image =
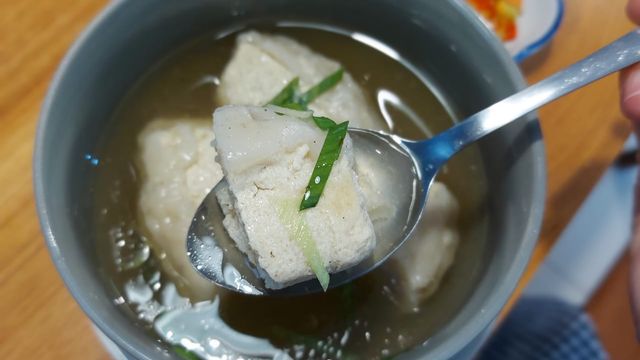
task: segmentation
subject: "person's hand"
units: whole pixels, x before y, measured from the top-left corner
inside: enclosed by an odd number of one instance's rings
[[[626,69],[621,72],[620,81],[621,108],[623,112],[633,123],[636,134],[640,135],[640,62]],[[640,25],[640,0],[629,0],[627,7],[627,15],[636,24]]]
[[[640,175],[636,183],[635,196],[634,223],[632,239],[630,250],[631,262],[630,281],[631,301],[635,316],[635,322],[639,341],[640,339]],[[640,63],[632,66],[622,71],[620,77],[620,94],[621,108],[626,117],[630,119],[636,134],[640,140]],[[627,16],[635,23],[640,25],[640,0],[629,0],[627,7]]]

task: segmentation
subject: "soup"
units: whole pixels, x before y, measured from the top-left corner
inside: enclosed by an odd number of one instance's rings
[[[460,204],[460,212],[456,227],[460,240],[453,264],[444,277],[437,291],[424,301],[413,303],[405,298],[398,262],[392,261],[357,281],[319,294],[287,298],[251,297],[216,289],[214,295],[192,293],[174,282],[161,265],[167,254],[158,252],[151,234],[142,222],[138,202],[144,177],[134,156],[139,146],[137,139],[149,123],[161,117],[170,123],[176,119],[185,119],[210,128],[212,110],[219,106],[217,92],[221,75],[230,59],[236,42],[235,33],[221,38],[209,34],[184,46],[152,68],[128,94],[114,114],[110,130],[105,136],[98,155],[101,161],[95,172],[97,241],[106,280],[113,284],[116,304],[149,330],[149,335],[167,341],[167,349],[183,353],[185,348],[199,349],[203,344],[172,343],[171,338],[178,338],[178,330],[188,334],[198,332],[200,340],[208,342],[209,355],[299,358],[385,358],[424,343],[456,313],[472,290],[484,262],[485,222],[482,200],[485,184],[478,154],[470,149],[459,155],[437,178],[450,189]],[[266,27],[260,31],[285,35],[342,64],[364,92],[367,102],[376,106],[388,130],[408,138],[420,139],[441,131],[453,124],[449,110],[432,91],[424,74],[416,74],[400,59],[394,59],[368,45],[375,43],[360,35],[350,36],[317,29]],[[238,339],[259,352],[247,354],[237,347]],[[211,300],[195,306],[192,302]],[[236,348],[227,343],[234,338]],[[471,175],[476,181],[466,181]]]

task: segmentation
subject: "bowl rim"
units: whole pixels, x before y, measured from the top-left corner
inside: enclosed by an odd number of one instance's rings
[[[492,325],[501,311],[510,299],[516,288],[532,255],[540,234],[543,217],[546,194],[546,182],[547,178],[546,155],[539,119],[536,111],[525,116],[529,122],[533,123],[532,130],[536,132],[540,140],[535,142],[531,146],[535,158],[532,164],[533,169],[531,214],[528,219],[522,241],[511,266],[503,281],[483,302],[487,306],[470,318],[468,323],[455,336],[448,339],[430,355],[435,359],[445,359],[452,358],[475,339],[483,336],[483,332]],[[483,36],[494,53],[501,59],[504,70],[515,86],[517,91],[524,89],[527,84],[517,64],[494,32],[484,25],[472,8],[462,1],[451,1],[452,6],[456,7],[459,11]],[[407,351],[412,352],[420,346]],[[485,341],[488,336],[484,335]]]
[[[151,359],[148,355],[112,328],[112,320],[94,309],[89,296],[85,295],[65,261],[52,230],[50,215],[50,209],[46,208],[45,181],[42,172],[45,152],[43,141],[48,128],[50,115],[56,95],[64,80],[72,70],[71,65],[81,51],[89,42],[94,33],[100,30],[116,12],[125,11],[130,1],[116,0],[106,5],[80,34],[69,49],[58,67],[52,80],[41,108],[35,137],[33,161],[33,183],[38,217],[44,238],[54,264],[68,290],[84,312],[96,326],[126,352],[140,359]],[[546,158],[544,144],[541,139],[532,144],[532,151],[535,156],[532,166],[533,175],[532,184],[533,201],[525,232],[513,263],[503,281],[483,302],[487,306],[481,311],[472,316],[469,321],[456,335],[447,339],[429,355],[436,359],[444,359],[452,357],[458,353],[490,327],[513,293],[533,253],[533,249],[539,237],[543,217],[546,189]],[[487,44],[502,62],[504,72],[515,86],[517,91],[523,89],[526,83],[518,67],[499,40],[481,21],[469,6],[461,1],[452,1],[448,3],[473,26],[487,42]],[[542,133],[537,115],[534,111],[528,121],[533,123],[532,129],[542,140]],[[419,345],[400,354],[412,353],[423,347]]]
[[[48,128],[51,109],[62,82],[72,70],[71,65],[83,48],[89,43],[91,38],[109,19],[130,2],[125,0],[115,0],[107,4],[89,23],[81,32],[67,51],[56,71],[51,81],[41,108],[37,126],[34,144],[33,165],[33,182],[37,213],[41,229],[52,260],[66,287],[71,295],[95,326],[127,353],[132,355],[137,359],[152,360],[149,357],[115,331],[104,315],[98,313],[93,307],[88,297],[83,292],[81,287],[77,282],[73,273],[68,267],[57,243],[56,237],[53,233],[49,211],[46,205],[45,180],[42,172],[45,152],[43,141]]]

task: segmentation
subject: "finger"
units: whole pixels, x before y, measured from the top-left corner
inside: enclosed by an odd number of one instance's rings
[[[640,63],[631,66],[628,68],[621,71],[620,76],[620,99],[621,103],[620,106],[625,116],[631,120],[637,130],[640,130]]]
[[[631,261],[630,282],[630,287],[631,303],[635,320],[637,340],[640,341],[640,172],[639,170],[635,191],[634,228],[630,250]]]
[[[640,0],[629,0],[626,8],[627,16],[635,23],[640,25]]]

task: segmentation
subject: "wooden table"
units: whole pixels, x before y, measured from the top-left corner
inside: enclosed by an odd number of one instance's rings
[[[70,296],[52,265],[39,230],[35,210],[31,179],[32,148],[37,117],[49,81],[64,53],[78,34],[105,4],[105,0],[0,0],[0,125],[0,242],[0,356],[4,359],[108,359],[107,355],[92,331],[90,323]],[[580,204],[603,172],[616,156],[631,129],[618,110],[617,80],[612,77],[552,104],[540,112],[547,150],[549,170],[547,206],[541,238],[519,289],[528,281]],[[523,67],[530,82],[537,81],[621,35],[632,27],[624,16],[624,0],[567,0],[566,17],[552,46]],[[628,260],[624,258],[588,308],[595,319],[608,350],[617,359],[640,359],[640,347],[633,339],[629,307],[626,295],[626,275]]]

